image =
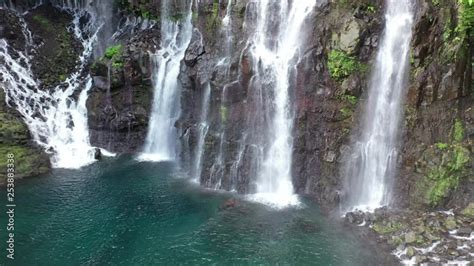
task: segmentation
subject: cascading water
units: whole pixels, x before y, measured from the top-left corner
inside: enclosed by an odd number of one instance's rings
[[[35,141],[48,151],[53,153],[52,160],[53,167],[66,168],[78,168],[94,161],[94,148],[90,146],[87,122],[87,110],[85,106],[88,92],[92,85],[92,81],[89,76],[85,78],[81,75],[93,51],[93,46],[97,37],[98,27],[90,22],[86,25],[81,25],[81,19],[85,14],[85,10],[73,9],[66,5],[60,7],[71,12],[74,18],[70,30],[83,45],[83,51],[79,58],[80,63],[75,72],[62,84],[49,90],[39,90],[40,84],[32,75],[30,60],[29,49],[34,48],[31,38],[31,34],[22,18],[18,15],[22,23],[23,31],[26,42],[26,47],[24,51],[14,51],[20,55],[17,59],[12,58],[13,48],[9,46],[6,39],[0,39],[0,57],[6,62],[0,66],[0,70],[3,74],[2,84],[5,91],[7,104],[12,105],[21,113]],[[79,91],[79,96],[76,101],[73,96]]]
[[[378,53],[371,80],[368,100],[364,116],[362,136],[353,146],[353,150],[345,169],[347,181],[348,200],[346,208],[353,209],[371,210],[390,203],[390,184],[396,172],[397,146],[402,110],[402,105],[405,94],[406,80],[406,74],[409,66],[408,61],[411,37],[411,31],[413,20],[413,3],[409,0],[388,0],[386,13],[385,30],[380,49]]]
[[[261,163],[257,172],[256,193],[251,198],[279,207],[298,203],[298,197],[294,194],[291,174],[293,109],[290,100],[291,75],[295,73],[297,64],[301,53],[300,48],[304,23],[315,7],[317,1],[294,1],[282,0],[278,1],[262,0],[256,2],[257,8],[256,30],[251,41],[250,51],[253,58],[254,68],[257,73],[253,78],[254,85],[257,90],[257,95],[264,122],[267,128],[258,134],[265,133],[265,138],[259,152],[257,153],[258,159]],[[275,29],[279,31],[275,36]]]
[[[143,152],[139,157],[140,160],[160,161],[167,160],[174,160],[176,157],[176,146],[177,133],[174,125],[180,114],[180,85],[178,79],[181,63],[192,37],[191,8],[191,3],[185,3],[188,1],[181,1],[181,6],[187,7],[185,17],[176,21],[170,18],[173,14],[169,13],[172,5],[171,0],[162,1],[161,26],[161,48],[157,53],[152,55],[153,78],[152,76],[154,94],[153,105],[149,127]]]
[[[215,189],[222,189],[222,181],[225,177],[226,171],[226,161],[232,160],[231,155],[227,153],[226,145],[228,134],[226,134],[227,126],[226,118],[228,110],[226,93],[228,88],[229,87],[238,81],[229,81],[233,47],[234,43],[234,38],[232,30],[232,15],[231,17],[233,1],[231,0],[227,0],[226,12],[221,25],[221,37],[224,41],[224,44],[220,52],[221,56],[215,67],[216,69],[216,73],[219,73],[221,79],[228,81],[229,83],[222,86],[222,91],[220,97],[220,102],[219,111],[220,115],[219,124],[219,134],[218,138],[219,142],[217,155],[210,169],[209,178],[205,178],[207,187],[212,187]],[[229,190],[235,190],[234,181],[237,177],[237,171],[232,171],[229,177],[230,183]],[[233,167],[237,162],[235,161],[232,163]]]
[[[210,98],[211,88],[209,83],[208,83],[202,96],[201,107],[201,111],[200,120],[198,128],[199,132],[198,133],[198,141],[194,161],[193,167],[192,176],[198,184],[201,174],[202,170],[202,159],[204,150],[205,138],[207,134],[209,127],[208,121],[208,117]]]

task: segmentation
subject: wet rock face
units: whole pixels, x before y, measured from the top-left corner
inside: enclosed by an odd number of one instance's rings
[[[360,134],[360,115],[364,108],[371,63],[377,50],[383,28],[384,0],[364,0],[360,1],[321,1],[316,9],[307,40],[308,46],[293,78],[292,99],[295,108],[292,173],[294,187],[297,193],[311,195],[326,204],[337,204],[344,196],[341,171],[345,156],[350,150],[351,136],[356,137]],[[456,174],[457,185],[441,191],[437,207],[450,206],[464,206],[473,201],[472,168],[472,138],[474,134],[472,101],[472,50],[465,39],[459,43],[455,31],[457,14],[456,1],[444,1],[437,7],[430,1],[420,0],[416,11],[409,86],[407,96],[399,175],[395,182],[394,201],[403,206],[418,208],[434,208],[429,195],[417,192],[421,187],[435,192],[439,185],[430,175],[441,166],[447,166],[459,149],[470,158]],[[219,180],[221,189],[234,189],[241,193],[253,192],[251,178],[254,173],[251,159],[256,149],[242,141],[250,136],[245,135],[244,126],[258,107],[252,97],[252,78],[256,71],[247,47],[252,21],[252,4],[245,0],[233,1],[228,11],[228,1],[201,0],[193,9],[193,36],[182,64],[179,79],[182,86],[181,99],[182,114],[176,125],[180,134],[183,167],[190,170],[197,148],[204,90],[210,85],[211,93],[208,120],[209,128],[205,139],[201,180],[204,186],[215,187]],[[153,95],[149,54],[160,47],[159,22],[154,28],[123,35],[118,42],[123,44],[118,58],[99,58],[89,67],[94,83],[87,104],[91,141],[93,145],[116,152],[139,152],[145,141]],[[66,29],[71,19],[69,15],[47,5],[29,12],[26,22],[32,25],[33,38],[38,47],[33,69],[46,85],[55,85],[74,68],[80,50],[77,42]],[[153,20],[159,18],[162,3],[158,0],[140,1],[122,1],[124,15],[134,15]],[[25,46],[25,42],[17,18],[4,10],[0,10],[0,33],[16,48]],[[179,13],[181,1],[171,1],[169,20],[183,19]],[[465,133],[461,140],[453,140],[453,126],[459,120]],[[228,29],[224,29],[223,19],[229,12],[231,19]],[[349,61],[356,67],[348,68],[333,58]],[[224,151],[222,165],[216,167],[221,147]],[[28,7],[33,1],[13,1]],[[254,133],[263,128],[259,123],[254,123]],[[436,144],[446,144],[448,148],[442,152]],[[241,158],[237,172],[235,166],[236,158]],[[345,68],[342,75],[333,68]]]
[[[455,1],[446,1],[437,6],[427,1],[421,1],[416,16],[416,22],[412,44],[412,52],[410,78],[406,104],[401,167],[398,181],[395,189],[396,203],[414,208],[445,207],[462,207],[474,201],[474,189],[472,165],[472,150],[474,113],[472,109],[472,44],[472,33],[455,32],[451,29],[457,25],[454,18],[459,16]],[[453,159],[457,162],[455,167],[446,167]]]
[[[25,45],[25,39],[22,33],[21,28],[20,21],[16,15],[12,12],[6,9],[0,9],[0,37],[5,38],[12,47],[16,50],[20,50],[24,49]]]
[[[49,157],[45,152],[32,141],[27,127],[21,118],[18,112],[12,108],[8,107],[5,103],[5,96],[4,89],[0,86],[0,155],[3,158],[9,158],[7,154],[13,154],[16,169],[15,174],[15,178],[23,178],[40,175],[48,172],[51,167]],[[0,184],[6,183],[6,171],[1,171],[0,176]],[[7,169],[7,159],[0,161],[0,169]]]
[[[159,30],[152,28],[139,33],[129,40],[124,40],[119,49],[118,53],[111,58],[101,57],[90,67],[94,82],[94,86],[87,101],[88,115],[88,120],[92,145],[107,149],[112,152],[127,153],[134,153],[140,151],[145,141],[153,96],[151,79],[149,51],[154,51],[156,47],[156,38],[159,38]]]
[[[367,89],[368,72],[364,68],[369,65],[375,54],[382,25],[383,1],[363,1],[349,4],[331,3],[321,6],[314,21],[315,26],[311,35],[312,49],[298,69],[296,93],[296,116],[294,128],[293,181],[296,192],[314,195],[317,199],[327,204],[337,204],[343,196],[342,185],[342,177],[340,171],[344,164],[344,157],[348,152],[350,141],[350,136],[358,134],[359,117],[362,110]],[[334,76],[331,70],[331,56],[335,53],[341,54],[352,60],[358,67],[349,71],[348,75],[341,77]]]
[[[32,61],[32,70],[36,77],[42,81],[43,87],[47,88],[55,86],[64,81],[75,69],[82,49],[82,45],[68,29],[71,25],[72,17],[70,14],[50,5],[42,5],[28,12],[25,19],[32,34],[34,49],[30,50],[34,57]]]

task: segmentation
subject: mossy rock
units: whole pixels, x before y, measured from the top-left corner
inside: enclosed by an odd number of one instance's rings
[[[400,223],[396,222],[392,223],[390,222],[388,223],[378,222],[373,225],[373,230],[379,234],[390,234],[398,231],[402,229],[403,229],[404,226]]]
[[[25,124],[21,122],[18,118],[11,114],[3,112],[0,112],[0,144],[6,144],[14,142],[15,143],[26,143],[28,139],[29,135],[28,133],[28,129]]]
[[[470,218],[474,218],[474,202],[472,202],[460,213]]]
[[[423,154],[421,159],[417,163],[417,172],[421,173],[423,176],[418,179],[415,185],[415,191],[412,195],[413,204],[418,205],[424,205],[434,207],[440,206],[458,187],[461,181],[465,179],[468,174],[468,167],[471,156],[469,149],[461,143],[448,144],[446,143],[437,143],[428,148]]]
[[[21,178],[35,176],[43,174],[48,172],[50,168],[50,163],[48,157],[44,155],[41,151],[35,148],[23,145],[0,144],[0,169],[2,169],[0,172],[0,183],[4,182],[6,178],[7,160],[8,154],[13,154],[14,158],[15,174],[15,178]]]

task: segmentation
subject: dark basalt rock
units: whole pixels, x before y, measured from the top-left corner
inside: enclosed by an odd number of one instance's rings
[[[52,6],[51,4],[46,4],[29,11],[25,17],[28,26],[31,31],[35,48],[31,50],[34,56],[32,62],[32,70],[36,77],[42,81],[43,87],[48,88],[54,87],[66,79],[69,75],[75,71],[81,53],[83,48],[79,41],[75,37],[73,33],[68,30],[72,20],[72,16],[68,13]]]
[[[96,148],[94,152],[94,159],[98,160],[102,159],[102,154],[101,149],[97,148]]]
[[[124,39],[123,49],[121,57],[121,63],[117,65],[105,58],[99,58],[93,65],[91,69],[93,76],[94,84],[87,102],[88,114],[88,120],[92,145],[107,149],[112,152],[125,153],[131,153],[138,152],[143,145],[146,136],[153,96],[150,79],[150,66],[149,51],[156,49],[155,36],[159,37],[159,31],[154,28],[139,32],[129,40]]]

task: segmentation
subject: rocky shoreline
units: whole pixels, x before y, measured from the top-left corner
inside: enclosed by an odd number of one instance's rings
[[[415,264],[445,264],[468,265],[474,261],[474,205],[472,202],[469,206],[462,210],[436,211],[421,211],[399,210],[390,209],[385,207],[377,209],[373,212],[354,211],[346,213],[344,218],[347,223],[362,227],[366,227],[376,234],[376,240],[381,243],[389,245],[392,249],[392,254],[396,256],[402,264],[412,265]]]

